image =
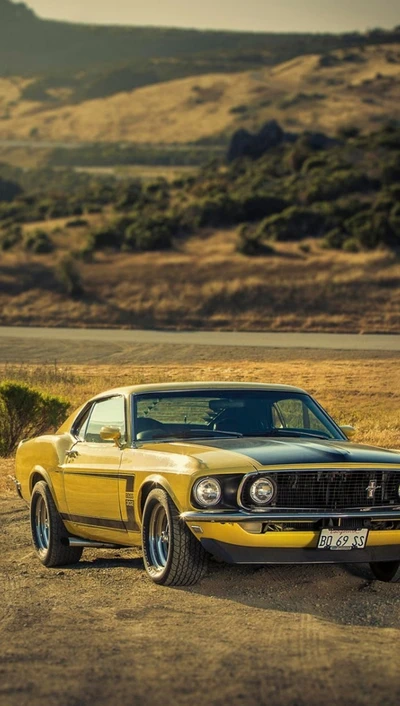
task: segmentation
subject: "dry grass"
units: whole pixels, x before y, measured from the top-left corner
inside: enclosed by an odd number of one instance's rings
[[[333,66],[321,67],[319,56],[304,56],[270,69],[234,74],[213,74],[182,79],[80,104],[51,108],[47,105],[18,100],[19,80],[3,80],[0,86],[0,106],[7,117],[0,122],[0,139],[29,139],[35,130],[35,139],[62,141],[117,141],[154,142],[176,143],[194,141],[203,137],[229,131],[240,125],[254,126],[274,116],[289,128],[334,131],[341,125],[356,124],[362,128],[373,127],[378,122],[390,118],[399,120],[400,76],[399,48],[388,46],[369,46],[364,50],[336,51],[337,62]],[[355,59],[345,59],[351,54]]]
[[[398,332],[400,328],[400,302],[399,297],[400,263],[396,256],[385,251],[351,254],[322,250],[315,241],[310,241],[310,253],[301,252],[298,244],[278,244],[276,256],[249,258],[235,253],[236,233],[220,232],[205,237],[177,243],[177,249],[167,253],[119,254],[98,254],[93,262],[81,264],[82,279],[86,294],[81,300],[74,300],[63,295],[53,272],[58,259],[63,253],[81,245],[85,236],[78,228],[55,236],[58,248],[57,255],[39,256],[17,253],[3,253],[0,269],[0,325],[73,326],[143,328],[354,332]],[[39,225],[50,230],[63,222],[54,222]]]
[[[205,348],[150,346],[143,350],[138,346],[134,354],[131,348],[128,356],[135,360],[135,364],[59,365],[55,363],[36,365],[0,364],[0,379],[9,378],[26,381],[46,391],[67,397],[74,409],[93,395],[112,387],[137,383],[152,382],[218,380],[283,383],[301,386],[314,395],[339,423],[355,424],[357,431],[356,442],[374,444],[390,448],[400,448],[400,374],[398,356],[384,353],[365,354],[316,351],[280,351],[253,349]],[[0,461],[0,496],[14,487],[8,477],[14,465],[10,459]],[[94,351],[87,350],[87,357],[93,355]]]

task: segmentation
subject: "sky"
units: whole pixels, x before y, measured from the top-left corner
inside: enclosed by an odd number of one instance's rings
[[[79,22],[102,24],[148,25],[218,29],[290,32],[319,31],[338,32],[356,30],[362,31],[376,27],[391,28],[400,24],[400,0],[198,0],[75,0],[24,0],[40,17]]]

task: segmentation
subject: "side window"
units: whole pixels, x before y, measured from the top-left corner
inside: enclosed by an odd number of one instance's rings
[[[126,437],[125,410],[124,397],[114,397],[95,403],[93,407],[85,432],[85,439],[87,442],[104,443],[114,443],[111,441],[104,441],[100,436],[100,431],[102,427],[107,426],[118,427],[121,432],[122,442]]]

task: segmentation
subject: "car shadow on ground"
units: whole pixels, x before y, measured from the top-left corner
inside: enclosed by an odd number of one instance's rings
[[[368,627],[388,627],[400,629],[400,596],[399,585],[380,582],[374,579],[367,564],[357,564],[234,566],[211,562],[208,574],[201,582],[190,589],[193,593],[211,596],[218,599],[231,601],[255,608],[297,614],[310,614],[317,618],[338,624]]]
[[[228,565],[210,558],[207,574],[199,583],[188,587],[178,587],[160,588],[160,591],[179,591],[216,600],[227,601],[252,608],[291,614],[308,614],[322,620],[341,625],[400,629],[400,593],[398,584],[387,584],[375,580],[367,564],[272,565],[264,566]],[[95,550],[87,550],[87,556],[77,564],[63,569],[72,572],[78,571],[107,570],[112,575],[113,570],[122,568],[144,574],[143,559],[135,549],[136,556],[132,556],[132,549],[123,549],[108,557],[104,554],[97,557]]]

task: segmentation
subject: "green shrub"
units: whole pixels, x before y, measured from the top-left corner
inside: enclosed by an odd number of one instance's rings
[[[9,250],[15,246],[21,243],[22,239],[22,231],[20,225],[14,225],[7,228],[0,232],[0,250],[5,251]]]
[[[67,255],[60,260],[55,270],[55,274],[65,293],[72,298],[79,299],[84,295],[84,288],[82,282],[79,265],[78,266],[77,258],[71,255]]]
[[[88,249],[96,251],[98,250],[109,249],[119,250],[121,248],[124,238],[124,232],[121,232],[110,224],[110,225],[104,227],[90,233],[88,237],[87,245]]]
[[[308,209],[296,206],[292,206],[281,213],[277,215],[269,217],[261,221],[256,232],[258,237],[265,239],[276,241],[295,241],[300,240],[306,237],[317,237],[321,235],[324,223],[324,218],[320,214]]]
[[[46,231],[40,230],[38,229],[26,235],[24,239],[24,245],[25,249],[33,253],[38,254],[46,254],[52,252],[54,249],[54,244]]]
[[[9,202],[16,198],[22,191],[20,185],[14,182],[7,179],[0,178],[0,202],[4,201]]]
[[[400,244],[400,220],[396,216],[388,217],[386,213],[376,212],[370,210],[363,213],[363,219],[355,220],[348,224],[348,228],[352,235],[359,243],[363,249],[371,250],[383,245],[390,247],[397,248]]]
[[[388,186],[394,183],[396,184],[400,182],[400,154],[393,159],[383,168],[382,175],[382,183]]]
[[[360,134],[360,130],[359,126],[355,125],[343,125],[338,128],[337,133],[338,137],[342,139],[349,139],[358,137]]]
[[[89,225],[89,223],[86,219],[82,218],[77,218],[67,222],[66,225],[67,228],[72,228],[85,227]]]
[[[307,174],[314,170],[324,168],[327,166],[327,158],[323,156],[318,155],[312,156],[307,159],[304,162],[302,166],[302,172]]]
[[[231,217],[237,216],[241,221],[250,222],[256,221],[266,217],[272,215],[282,212],[289,205],[287,201],[281,198],[259,193],[243,195],[241,193],[233,195],[237,205],[232,210]]]
[[[356,192],[366,193],[379,186],[379,183],[375,180],[370,179],[367,175],[354,169],[340,169],[333,172],[328,171],[320,172],[317,177],[308,185],[305,195],[305,200],[309,205],[316,201],[328,201],[347,196],[348,194]]]
[[[127,185],[123,187],[119,193],[118,199],[116,202],[115,206],[117,210],[123,210],[130,209],[136,205],[139,201],[141,197],[142,193],[142,187],[141,182],[137,181],[132,181]]]
[[[274,254],[275,252],[274,248],[270,245],[262,241],[262,240],[252,227],[247,224],[244,224],[239,228],[238,239],[236,246],[236,251],[244,255],[253,257],[256,256],[265,256]]]
[[[343,229],[338,227],[331,230],[325,235],[322,245],[327,248],[338,249],[342,249],[345,242],[349,237],[348,233],[346,233]]]
[[[353,237],[346,240],[345,240],[342,246],[343,251],[351,253],[356,253],[360,251],[360,244],[358,240]]]
[[[144,216],[138,215],[137,219],[129,225],[126,231],[123,247],[124,250],[130,250],[138,252],[142,251],[165,250],[172,247],[172,240],[177,231],[178,225],[176,221],[173,217],[169,217],[161,213],[148,216]]]
[[[70,403],[60,397],[48,395],[25,384],[6,380],[0,383],[0,456],[7,456],[14,452],[20,440],[45,433],[55,431],[66,418]]]
[[[183,217],[183,223],[191,228],[208,227],[225,227],[240,222],[240,218],[241,210],[240,203],[236,202],[233,198],[225,193],[218,193],[217,195],[205,197],[194,201],[186,208]]]

